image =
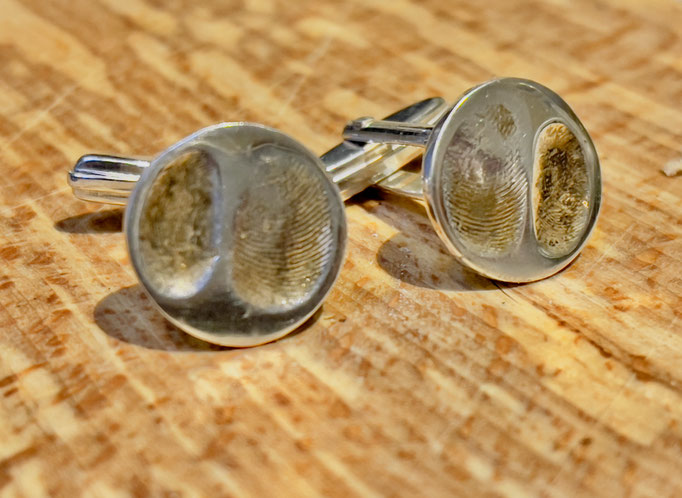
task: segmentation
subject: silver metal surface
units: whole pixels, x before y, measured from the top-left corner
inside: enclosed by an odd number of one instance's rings
[[[388,177],[375,184],[375,187],[389,193],[406,197],[419,201],[424,202],[423,183],[421,173],[404,169],[401,169]]]
[[[360,142],[371,143],[383,143],[388,142],[397,144],[426,147],[433,130],[433,126],[426,126],[419,124],[413,124],[393,121],[389,119],[378,121],[368,117],[366,118],[360,118],[349,123],[344,130],[344,137],[348,140],[356,140]]]
[[[410,147],[397,144],[363,143],[344,141],[320,157],[326,173],[339,188],[342,198],[346,200],[392,174],[422,154],[422,150],[414,147]],[[431,125],[437,123],[450,107],[442,98],[437,97],[424,100],[409,106],[385,118],[395,122],[418,123],[422,125]]]
[[[342,198],[336,183],[343,186],[347,197],[388,175],[420,153],[417,149],[391,145],[361,145],[345,142],[318,159],[294,139],[274,129],[250,123],[225,123],[202,129],[169,148],[152,161],[96,155],[83,156],[68,177],[77,197],[100,202],[127,204],[124,226],[130,257],[141,284],[165,316],[184,331],[209,342],[234,347],[254,346],[280,338],[301,325],[318,309],[339,274],[345,252],[346,224]],[[443,99],[429,99],[393,115],[393,119],[413,119],[428,123],[436,120],[447,108]]]
[[[366,143],[356,143],[349,141],[344,141],[320,157],[325,171],[339,189],[344,201],[349,198],[390,175],[412,160],[421,155],[422,151],[413,147],[392,144]],[[144,170],[150,164],[149,160],[108,155],[89,154],[80,158],[68,175],[68,182],[77,198],[89,201],[120,205],[125,205],[137,181]],[[411,122],[429,125],[436,123],[450,107],[442,98],[436,97],[423,100],[407,107],[387,117],[392,122]]]
[[[557,94],[535,82],[512,77],[489,81],[466,92],[449,112],[433,128],[383,122],[365,118],[351,122],[344,131],[345,138],[359,141],[421,145],[428,134],[421,172],[421,189],[414,173],[400,171],[379,184],[395,192],[415,197],[422,192],[429,216],[438,234],[450,251],[465,265],[490,278],[512,282],[528,282],[548,277],[565,267],[578,255],[594,228],[601,205],[601,174],[598,156],[589,134],[570,108]]]
[[[68,182],[72,189],[75,196],[83,200],[110,204],[125,205],[142,172],[150,165],[150,160],[127,158],[117,156],[89,154],[81,157],[77,162],[73,170],[68,173]]]
[[[324,173],[319,159],[295,140],[272,128],[248,123],[225,123],[201,130],[166,150],[145,169],[129,199],[124,226],[131,260],[141,283],[168,319],[190,334],[213,343],[240,347],[257,345],[279,338],[296,328],[316,311],[338,276],[345,252],[346,226],[343,202],[336,187]]]

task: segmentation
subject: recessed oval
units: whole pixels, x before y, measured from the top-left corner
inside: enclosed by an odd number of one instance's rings
[[[231,278],[235,295],[249,308],[284,311],[296,307],[310,298],[325,281],[337,248],[333,227],[333,203],[322,175],[311,173],[311,168],[318,167],[279,147],[265,146],[254,153],[252,158],[254,181],[240,195],[233,220],[234,240],[231,256]]]
[[[148,194],[140,213],[139,224],[139,246],[143,272],[145,279],[155,292],[172,299],[185,298],[197,294],[208,281],[217,259],[218,218],[216,214],[220,195],[218,166],[208,153],[199,149],[192,149],[173,159],[161,169],[148,188]]]
[[[499,257],[513,251],[521,241],[526,217],[527,180],[518,153],[505,155],[500,155],[485,151],[460,131],[455,135],[444,156],[442,182],[444,206],[449,225],[457,235],[458,239],[468,250],[482,257]]]
[[[572,252],[580,243],[587,228],[590,209],[589,200],[589,179],[585,154],[575,134],[564,123],[554,122],[544,127],[537,136],[534,159],[532,196],[534,233],[541,253],[550,258],[560,258]]]

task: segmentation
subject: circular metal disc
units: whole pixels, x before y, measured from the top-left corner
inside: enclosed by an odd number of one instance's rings
[[[344,258],[346,233],[344,206],[337,188],[325,174],[320,160],[295,140],[277,130],[250,123],[225,123],[200,130],[162,153],[143,174],[130,199],[126,213],[125,230],[132,263],[143,286],[169,320],[185,331],[201,339],[221,345],[243,347],[269,342],[285,335],[301,324],[318,309],[337,277]]]
[[[593,230],[601,204],[601,175],[597,152],[586,130],[567,104],[554,92],[535,82],[513,78],[504,78],[487,82],[466,92],[432,133],[423,162],[424,192],[433,224],[450,251],[470,267],[487,277],[508,282],[526,282],[545,278],[560,270],[576,257]]]

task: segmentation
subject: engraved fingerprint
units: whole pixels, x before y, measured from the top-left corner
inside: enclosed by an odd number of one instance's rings
[[[568,127],[560,123],[553,123],[544,128],[539,134],[535,153],[533,179],[533,209],[535,234],[542,252],[549,257],[560,257],[569,253],[577,247],[586,228],[589,212],[589,188],[587,167],[584,153],[577,139]]]
[[[446,216],[459,241],[467,250],[484,257],[497,257],[511,252],[521,241],[526,214],[527,181],[517,151],[503,157],[499,157],[483,151],[467,139],[466,134],[458,132],[453,139],[446,152],[443,167],[443,187]]]
[[[275,163],[258,168],[259,180],[243,192],[234,220],[235,235],[232,262],[233,287],[238,297],[253,307],[285,309],[299,304],[315,291],[328,272],[330,264],[334,259],[336,247],[332,226],[332,205],[324,178],[310,171],[311,165],[302,163],[292,156],[284,156]]]
[[[144,275],[156,291],[170,297],[184,297],[194,294],[200,289],[212,270],[217,252],[214,240],[214,208],[217,203],[219,176],[217,165],[205,151],[192,150],[178,157],[170,163],[157,175],[149,189],[147,198],[142,208],[139,227],[140,249]]]
[[[486,117],[491,124],[493,124],[501,136],[508,139],[517,129],[515,121],[511,112],[507,107],[501,104],[498,104],[493,106],[488,106]]]

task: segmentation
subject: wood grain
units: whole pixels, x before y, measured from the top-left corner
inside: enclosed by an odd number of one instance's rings
[[[0,495],[13,496],[682,496],[682,177],[666,177],[660,170],[682,155],[682,5],[677,0],[550,0],[467,2],[460,0],[241,0],[219,1],[102,0],[90,1],[0,0]],[[220,349],[192,339],[162,320],[135,282],[121,232],[121,211],[74,200],[65,184],[65,171],[84,152],[152,155],[196,129],[219,121],[250,120],[281,128],[320,154],[335,144],[346,120],[364,115],[384,115],[418,99],[439,94],[454,100],[466,88],[497,75],[535,79],[560,93],[581,117],[601,152],[605,203],[595,234],[581,256],[561,274],[531,285],[499,285],[468,272],[447,255],[419,204],[370,191],[348,204],[350,248],[340,279],[321,311],[299,332],[270,345],[246,350]]]

